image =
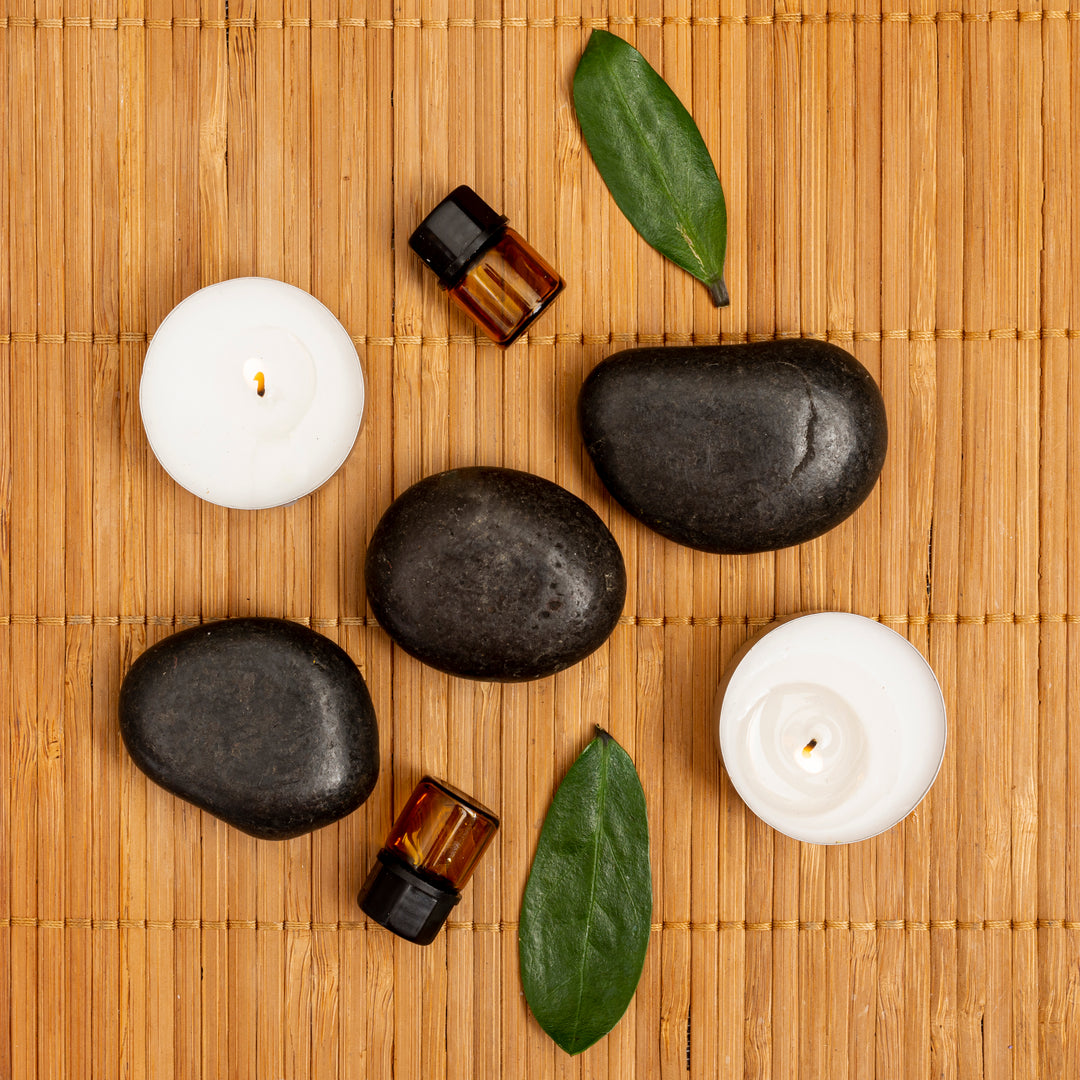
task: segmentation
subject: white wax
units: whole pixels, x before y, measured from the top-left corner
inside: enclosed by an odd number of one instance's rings
[[[799,840],[822,845],[862,840],[891,828],[915,808],[932,785],[944,756],[947,726],[942,693],[933,672],[921,654],[903,637],[875,621],[853,614],[823,611],[777,623],[752,642],[736,660],[717,694],[717,734],[724,766],[736,790],[754,813],[774,828]]]
[[[160,325],[147,349],[140,387],[140,406],[147,437],[156,457],[175,482],[209,502],[240,509],[257,509],[291,503],[322,485],[344,464],[359,431],[365,400],[364,380],[357,352],[346,330],[328,309],[307,292],[273,279],[251,277],[228,280],[197,291],[174,308]]]

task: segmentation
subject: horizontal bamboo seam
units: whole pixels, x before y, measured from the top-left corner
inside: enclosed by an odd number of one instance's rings
[[[1080,19],[1080,11],[1056,9],[1029,11],[1001,9],[988,12],[946,11],[934,13],[893,12],[780,12],[761,14],[636,16],[632,15],[507,17],[492,19],[463,17],[453,18],[431,18],[401,17],[390,19],[359,17],[318,18],[296,17],[273,19],[239,16],[222,19],[191,17],[158,18],[73,16],[55,17],[14,16],[0,17],[0,28],[70,29],[81,28],[112,30],[132,28],[154,30],[189,29],[356,29],[393,31],[399,29],[439,30],[458,29],[604,29],[612,26],[643,27],[689,26],[700,27],[844,23],[867,24],[895,23],[928,24],[951,22],[976,23]]]
[[[1024,341],[1080,339],[1080,328],[1008,328],[990,329],[913,329],[801,331],[780,331],[769,333],[738,331],[715,333],[668,332],[660,334],[634,333],[584,334],[583,333],[527,334],[520,340],[535,345],[571,345],[602,346],[612,344],[638,344],[644,346],[671,344],[693,345],[734,344],[805,338],[838,342],[910,341],[914,342],[1015,340]],[[145,344],[153,335],[153,331],[126,331],[119,333],[99,333],[84,331],[55,332],[14,331],[0,335],[0,345],[21,344],[46,345],[82,344],[100,345]],[[488,339],[469,334],[450,335],[352,335],[352,342],[359,347],[475,345],[493,349],[499,347]]]
[[[919,626],[930,625],[993,625],[1080,624],[1080,613],[1017,613],[1013,612],[957,613],[926,613],[865,615],[874,621],[886,624]],[[0,626],[94,626],[196,626],[219,616],[130,614],[120,615],[71,614],[51,616],[30,614],[0,615]],[[658,617],[623,615],[618,620],[618,626],[663,627],[667,626],[716,627],[722,626],[763,627],[774,621],[775,615],[723,615],[713,616],[673,615]],[[380,624],[373,616],[346,616],[324,617],[287,614],[283,618],[303,625],[320,628],[352,627],[378,628]]]
[[[964,920],[953,918],[928,920],[883,919],[871,921],[843,920],[769,920],[765,921],[729,920],[708,922],[688,921],[665,921],[650,923],[651,933],[686,931],[697,933],[798,931],[811,932],[829,930],[874,933],[882,931],[922,932],[937,931],[995,931],[1028,932],[1040,929],[1080,930],[1080,920],[1045,918],[1021,920]],[[134,931],[241,931],[310,933],[334,933],[346,931],[387,932],[385,927],[368,920],[344,920],[335,922],[226,919],[222,920],[194,919],[159,920],[140,918],[101,919],[72,917],[49,919],[26,916],[0,917],[0,929],[27,928],[50,930]],[[445,924],[447,929],[477,933],[500,933],[517,931],[518,921],[504,920],[490,922],[451,920]]]

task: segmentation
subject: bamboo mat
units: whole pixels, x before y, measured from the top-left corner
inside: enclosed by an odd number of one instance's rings
[[[1080,12],[1079,2],[804,0],[802,7],[720,0],[527,3],[258,0],[1,0],[0,58],[0,654],[0,1077],[371,1078],[1060,1078],[1080,1076],[1080,746],[1072,730],[1080,703],[1080,380],[1070,376],[1080,350]],[[852,520],[802,548],[753,557],[715,557],[680,548],[639,527],[603,492],[584,455],[572,412],[582,377],[607,353],[636,343],[736,341],[799,334],[827,337],[854,351],[882,385],[892,439],[882,482]],[[368,804],[341,823],[285,844],[251,840],[150,785],[122,752],[115,719],[118,682],[136,655],[177,627],[251,613],[296,618],[343,644],[365,672],[381,722],[383,774]],[[366,608],[361,571],[366,540],[391,498],[428,472],[479,462],[529,469],[578,492],[608,520],[628,563],[627,609],[609,643],[582,664],[545,682],[503,687],[447,678],[394,650]],[[942,684],[952,725],[945,764],[930,797],[899,828],[861,845],[824,849],[787,840],[750,816],[720,772],[709,713],[720,671],[748,634],[778,615],[821,608],[857,611],[901,631],[928,656]],[[254,272],[307,288],[338,315],[360,348],[370,399],[363,432],[344,469],[318,493],[284,510],[232,513],[198,501],[172,483],[147,449],[136,394],[147,341],[172,305],[203,284]],[[578,1059],[566,1058],[530,1019],[519,989],[516,931],[521,893],[549,797],[599,723],[635,757],[649,805],[655,890],[654,930],[638,995],[614,1033]],[[570,74],[593,26],[634,41],[689,105],[716,159],[729,204],[728,309],[717,314],[703,289],[640,242],[612,203],[581,143],[569,96]],[[439,940],[425,950],[399,942],[360,915],[354,896],[396,811],[422,770],[441,775],[501,812],[504,826]],[[420,215],[459,181],[473,184],[567,276],[569,288],[523,342],[504,353],[477,339],[404,245]]]

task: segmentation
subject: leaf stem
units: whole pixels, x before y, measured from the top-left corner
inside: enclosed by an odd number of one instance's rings
[[[730,299],[723,276],[707,285],[712,301],[716,307],[725,307],[730,305]]]

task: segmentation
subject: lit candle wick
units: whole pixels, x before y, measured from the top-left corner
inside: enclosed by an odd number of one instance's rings
[[[257,395],[261,397],[265,395],[265,378],[263,372],[259,371],[254,376],[254,380],[256,384]]]
[[[810,757],[813,750],[817,744],[817,738],[813,738],[802,748],[802,753],[804,757]]]

